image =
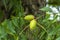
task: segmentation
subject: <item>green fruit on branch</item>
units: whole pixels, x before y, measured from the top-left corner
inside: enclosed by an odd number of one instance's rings
[[[26,20],[30,20],[34,19],[34,16],[32,15],[28,15],[23,18]]]
[[[31,22],[30,20],[30,30],[34,30],[36,27],[37,22],[34,18]]]

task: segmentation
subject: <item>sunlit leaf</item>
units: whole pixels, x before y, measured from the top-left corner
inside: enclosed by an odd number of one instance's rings
[[[59,37],[55,40],[60,40],[60,37]]]
[[[47,7],[44,7],[40,9],[40,10],[48,12],[48,11],[52,12],[51,8]]]

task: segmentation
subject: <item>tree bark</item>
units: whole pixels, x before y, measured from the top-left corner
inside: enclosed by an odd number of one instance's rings
[[[35,15],[39,13],[39,14],[44,15],[45,15],[45,12],[43,12],[40,10],[38,10],[46,5],[46,1],[45,3],[46,0],[20,0],[22,1],[22,5],[24,9],[26,15],[27,14],[34,14]]]

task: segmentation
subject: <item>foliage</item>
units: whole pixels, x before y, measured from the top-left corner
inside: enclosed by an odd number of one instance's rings
[[[48,4],[55,6],[60,6],[60,0],[56,1],[58,0],[48,0]]]
[[[59,26],[60,22],[56,20],[57,18],[57,16],[55,15],[53,20],[49,20],[49,16],[51,15],[46,15],[44,19],[42,19],[42,16],[44,15],[39,16],[41,15],[37,14],[35,19],[36,19],[37,22],[36,29],[32,31],[29,29],[29,25],[30,21],[25,20],[24,17],[25,16],[23,7],[21,5],[21,0],[9,0],[10,2],[8,7],[6,4],[7,2],[8,4],[8,0],[2,0],[4,6],[7,11],[12,7],[14,6],[15,7],[13,11],[11,12],[14,13],[14,11],[16,15],[15,16],[11,15],[10,19],[6,19],[2,22],[0,24],[0,40],[60,40],[60,24]],[[44,8],[46,7],[42,8],[43,12],[45,10],[46,11],[50,11],[50,9],[48,8]],[[1,13],[3,12],[0,13],[2,15]],[[1,17],[2,17],[2,16],[1,15]]]

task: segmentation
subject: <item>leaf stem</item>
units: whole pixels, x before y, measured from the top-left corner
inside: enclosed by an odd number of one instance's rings
[[[47,30],[40,24],[38,23],[36,24],[40,27],[48,34]]]

